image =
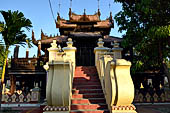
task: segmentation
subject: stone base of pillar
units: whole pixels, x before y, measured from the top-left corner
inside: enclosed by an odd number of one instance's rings
[[[70,111],[45,111],[47,112],[42,112],[45,113],[70,113]]]
[[[70,111],[69,112],[69,107],[67,106],[57,107],[59,106],[55,107],[57,106],[45,106],[43,109],[43,113],[69,113]]]
[[[129,105],[127,106],[112,106],[112,113],[138,113],[134,110],[137,108],[133,105]]]

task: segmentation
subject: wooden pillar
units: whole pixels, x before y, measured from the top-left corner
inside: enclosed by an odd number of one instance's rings
[[[19,50],[19,46],[17,44],[14,50],[14,58],[18,58]]]
[[[10,78],[11,86],[10,91],[12,95],[15,91],[16,89],[16,77],[13,75],[11,75]]]
[[[26,58],[30,57],[29,56],[29,51],[27,47],[26,54]]]

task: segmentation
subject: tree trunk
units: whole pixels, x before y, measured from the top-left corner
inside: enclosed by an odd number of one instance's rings
[[[8,54],[8,48],[10,47],[6,47],[5,52],[6,52],[3,66],[2,74],[1,78],[0,91],[0,107],[1,109],[2,97],[2,93],[4,81],[5,75],[6,65]]]

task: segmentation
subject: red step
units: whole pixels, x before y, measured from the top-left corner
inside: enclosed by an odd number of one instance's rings
[[[85,90],[86,89],[82,90],[84,89],[80,89],[78,90],[73,90],[72,93],[75,94],[79,94],[92,93],[103,93],[102,89],[97,89],[89,90],[91,89]]]
[[[76,67],[75,73],[73,81],[72,99],[71,102],[72,103],[71,108],[71,112],[69,113],[109,113],[109,111],[106,104],[106,100],[105,100],[104,96],[100,82],[99,77],[98,77],[96,68],[93,66],[87,67],[89,66],[79,66],[81,67]]]
[[[94,75],[82,74],[78,74],[73,76],[77,78],[78,77],[89,77],[98,78],[98,76]]]
[[[103,88],[99,85],[75,85],[74,84],[73,89],[101,89]]]
[[[100,82],[99,81],[95,82],[94,82],[89,81],[82,84],[87,85],[100,85]],[[79,85],[81,84],[78,82],[73,82],[73,86],[76,85],[74,86]]]
[[[109,113],[109,111],[107,109],[106,111],[102,110],[96,110],[98,111],[94,110],[73,110],[69,113]]]
[[[81,109],[79,110],[84,109],[96,109],[94,110],[101,109],[99,110],[103,109],[107,109],[107,105],[100,105],[96,104],[92,105],[94,104],[88,105],[73,105],[75,104],[71,105],[71,109],[74,110]]]
[[[89,78],[90,79],[84,78],[80,78],[76,79],[77,78],[73,79],[73,84],[75,82],[79,82],[79,83],[91,81],[92,82],[100,82],[100,80],[99,79]]]
[[[74,94],[73,93],[72,98],[104,98],[104,94],[103,93],[99,93],[97,94]]]

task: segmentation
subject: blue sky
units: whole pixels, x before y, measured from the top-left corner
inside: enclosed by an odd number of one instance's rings
[[[50,10],[49,1],[47,0],[1,0],[0,5],[0,10],[6,10],[4,11],[10,10],[15,11],[13,10],[18,10],[24,13],[25,17],[31,20],[33,27],[31,30],[33,29],[35,33],[35,36],[37,40],[40,39],[41,28],[47,35],[53,34],[51,35],[56,34],[58,33],[58,29],[56,29],[54,21]],[[98,7],[98,1],[96,0],[72,0],[72,11],[78,14],[83,14],[84,10],[85,8],[86,10],[86,14],[93,14],[97,11]],[[100,7],[101,15],[101,19],[106,19],[109,15],[110,11],[112,11],[113,16],[121,10],[121,4],[115,3],[114,4],[113,0],[100,0]],[[68,19],[68,13],[70,5],[70,0],[51,0],[51,2],[55,18],[57,17],[57,13],[59,10],[59,3],[61,4],[60,9],[60,16],[66,19]],[[110,35],[120,37],[122,36],[122,34],[118,32],[118,28],[115,22],[115,28],[113,29],[112,30]],[[37,55],[37,47],[33,46],[35,47],[29,49],[30,52],[29,57],[32,57],[33,55]],[[25,52],[27,47],[23,48],[24,47],[20,47],[19,53],[19,57],[25,57]],[[12,47],[10,48],[11,52],[8,57],[12,57],[10,56],[13,55],[13,48],[15,47]],[[27,32],[28,37],[32,38],[31,37],[31,31],[29,32]],[[3,19],[1,15],[0,16],[0,21],[4,20]],[[109,7],[109,2],[111,5],[110,10]],[[3,36],[0,36],[0,40],[2,37]]]

